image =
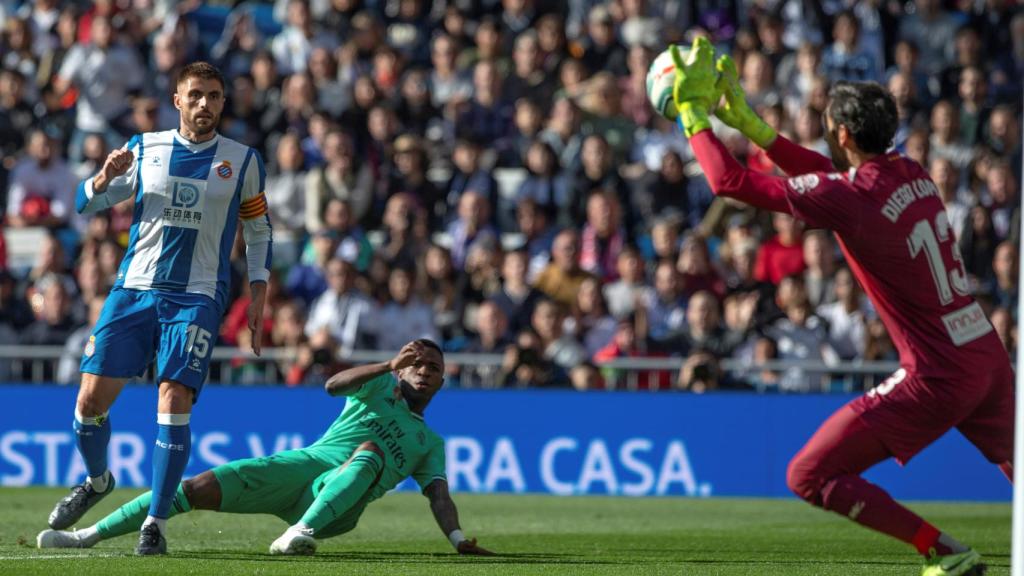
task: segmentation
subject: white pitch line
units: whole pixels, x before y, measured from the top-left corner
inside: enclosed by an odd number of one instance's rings
[[[89,554],[48,554],[44,555],[4,556],[0,555],[0,561],[15,560],[40,560],[63,559],[99,558],[107,558],[124,556],[123,554],[109,553],[93,553]]]

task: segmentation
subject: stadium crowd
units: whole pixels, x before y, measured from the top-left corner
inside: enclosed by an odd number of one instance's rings
[[[131,201],[85,220],[74,211],[75,187],[133,134],[178,127],[171,98],[177,70],[190,61],[206,58],[225,72],[228,96],[220,133],[263,151],[274,236],[274,275],[269,284],[263,343],[291,351],[272,379],[289,385],[318,384],[356,349],[396,350],[412,338],[433,337],[448,351],[502,355],[501,366],[451,368],[448,382],[458,386],[623,388],[624,373],[605,365],[615,358],[679,356],[679,375],[647,370],[629,384],[638,388],[818,390],[829,376],[796,369],[727,374],[719,360],[895,361],[893,344],[844,263],[831,233],[712,196],[678,127],[654,114],[646,99],[645,78],[650,62],[668,44],[704,34],[736,59],[749,100],[773,127],[805,147],[828,153],[821,122],[829,85],[837,80],[877,80],[893,92],[901,118],[894,146],[926,167],[941,192],[972,288],[1008,349],[1015,348],[1021,164],[1021,99],[1024,74],[1024,12],[1009,0],[824,0],[559,0],[282,0],[273,5],[128,0],[0,2],[0,203],[7,208],[3,229],[45,228],[31,265],[10,263],[0,234],[0,344],[66,346],[67,353],[46,378],[76,383],[78,361],[125,250],[133,211]],[[220,344],[247,346],[245,259],[239,251]],[[750,167],[778,173],[763,151],[721,127],[727,146]],[[246,371],[245,361],[224,369]]]

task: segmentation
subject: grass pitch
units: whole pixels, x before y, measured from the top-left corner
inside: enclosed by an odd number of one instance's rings
[[[269,556],[268,545],[286,526],[271,516],[248,516],[195,512],[170,520],[168,558],[133,558],[134,535],[107,541],[90,550],[36,550],[35,535],[45,527],[46,515],[66,490],[42,488],[0,489],[0,574],[61,576],[170,574],[174,575],[209,574],[219,576],[340,574],[377,575],[616,575],[679,574],[708,576],[729,575],[919,575],[921,566],[913,549],[795,500],[622,498],[455,494],[465,534],[502,555],[491,558],[458,557],[434,523],[425,498],[415,493],[390,494],[370,506],[355,532],[322,542],[316,556],[296,559]],[[920,504],[911,507],[983,554],[990,567],[989,576],[1009,575],[1011,511],[1009,504]],[[121,489],[85,517],[87,526],[139,492]]]

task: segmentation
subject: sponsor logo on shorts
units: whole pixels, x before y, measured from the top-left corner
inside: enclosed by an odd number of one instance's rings
[[[84,349],[84,355],[88,357],[92,357],[95,352],[95,339],[96,339],[94,335],[90,335],[89,339]]]
[[[984,312],[976,301],[971,304],[941,317],[954,345],[959,346],[973,341],[989,332],[993,329]]]

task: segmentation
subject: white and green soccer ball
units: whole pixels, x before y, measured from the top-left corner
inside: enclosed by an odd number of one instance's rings
[[[650,65],[646,78],[646,90],[649,101],[656,112],[663,117],[669,120],[676,120],[677,112],[672,93],[675,79],[675,64],[669,49],[665,49],[662,53],[657,56]],[[679,45],[680,55],[685,59],[689,51],[688,47]]]

